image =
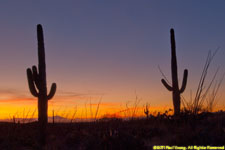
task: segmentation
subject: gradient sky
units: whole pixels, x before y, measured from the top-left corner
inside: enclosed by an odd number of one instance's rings
[[[219,67],[218,80],[225,71],[225,0],[220,0],[214,1],[210,0],[188,1],[172,0],[168,1],[134,0],[126,0],[122,1],[118,0],[109,1],[99,0],[68,0],[64,1],[60,0],[40,0],[36,1],[26,0],[15,1],[3,0],[0,4],[0,70],[1,74],[0,83],[0,118],[11,116],[18,112],[33,110],[36,108],[37,102],[35,98],[30,94],[27,83],[26,74],[26,69],[37,63],[37,53],[36,24],[43,24],[45,40],[48,87],[53,82],[57,83],[57,93],[52,101],[51,99],[49,111],[56,109],[59,111],[73,112],[76,107],[80,109],[80,115],[84,113],[82,109],[90,103],[95,107],[101,98],[101,103],[100,108],[102,113],[109,113],[121,110],[128,103],[131,108],[137,96],[141,101],[139,107],[148,102],[153,109],[172,107],[171,92],[167,91],[160,81],[162,76],[158,68],[159,65],[169,80],[171,79],[170,64],[170,37],[169,32],[170,28],[174,28],[177,47],[177,54],[179,74],[179,78],[182,79],[184,69],[187,68],[189,72],[188,84],[184,94],[188,100],[190,91],[195,91],[209,50],[213,51],[220,47],[209,71],[209,75],[207,79],[210,80],[217,67]],[[225,98],[223,92],[225,89],[225,83],[223,83],[218,96],[219,106],[224,108],[225,104]]]

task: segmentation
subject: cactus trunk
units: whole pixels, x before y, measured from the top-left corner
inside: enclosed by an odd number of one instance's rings
[[[47,109],[48,111],[47,91],[46,82],[46,72],[45,55],[44,40],[42,27],[39,25],[37,26],[37,30],[38,48],[38,67],[39,71],[40,83],[39,83],[41,88],[39,89],[38,104],[39,115],[38,119],[41,124],[43,124],[43,126],[46,126],[48,120],[47,115],[48,117]]]
[[[186,87],[188,74],[188,70],[186,68],[184,71],[183,80],[181,89],[179,89],[178,79],[177,66],[176,49],[175,41],[174,30],[172,29],[170,30],[171,38],[171,70],[172,82],[172,86],[171,86],[163,79],[161,80],[164,86],[170,91],[172,91],[173,104],[174,108],[174,115],[179,115],[180,113],[180,94],[183,93]]]
[[[27,73],[28,83],[30,91],[33,96],[38,97],[38,119],[40,130],[40,139],[41,144],[45,144],[46,134],[46,127],[48,120],[48,100],[50,100],[54,95],[56,91],[56,84],[54,83],[52,84],[51,89],[48,95],[47,94],[46,74],[45,54],[43,31],[43,30],[41,25],[37,25],[37,29],[38,49],[38,71],[36,66],[33,66],[32,69],[30,68],[27,69]]]
[[[174,111],[174,115],[179,115],[180,113],[180,93],[176,91],[173,91],[173,101]]]
[[[173,99],[174,111],[175,115],[178,115],[180,112],[180,95],[178,81],[177,65],[176,50],[176,46],[175,41],[174,32],[175,31],[171,30],[171,68],[172,72],[171,73],[172,79],[173,95]]]

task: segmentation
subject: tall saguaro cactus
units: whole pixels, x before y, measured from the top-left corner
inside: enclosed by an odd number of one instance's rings
[[[30,68],[27,69],[27,75],[28,83],[30,91],[33,96],[38,97],[38,123],[39,121],[41,131],[40,131],[43,137],[41,138],[45,138],[45,133],[46,127],[48,120],[48,100],[50,100],[54,95],[56,91],[56,83],[53,83],[50,90],[49,94],[47,94],[46,75],[45,53],[44,43],[43,30],[41,24],[37,25],[37,29],[38,49],[38,71],[36,66],[33,66],[32,69]],[[44,140],[46,139],[41,139]]]
[[[172,86],[170,86],[163,78],[161,81],[166,88],[170,91],[172,91],[173,102],[174,108],[174,115],[179,115],[180,113],[180,94],[183,93],[186,87],[188,74],[188,70],[186,69],[184,70],[183,79],[182,85],[180,89],[179,87],[178,80],[177,66],[176,51],[175,39],[174,32],[174,30],[172,29],[170,30],[171,42],[171,66],[172,82]]]

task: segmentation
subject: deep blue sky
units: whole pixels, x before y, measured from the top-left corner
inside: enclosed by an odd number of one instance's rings
[[[193,0],[186,1],[174,0],[167,1],[135,0],[115,0],[111,1],[99,0],[80,1],[68,0],[64,1],[60,0],[41,0],[35,1],[25,0],[13,1],[5,0],[0,2],[0,68],[1,72],[0,87],[2,95],[8,91],[15,91],[14,96],[19,94],[32,97],[29,93],[26,78],[26,68],[38,63],[37,61],[36,24],[43,24],[45,38],[48,81],[48,85],[53,82],[58,83],[58,92],[55,98],[71,93],[85,95],[92,97],[103,95],[103,101],[108,102],[124,102],[135,99],[135,91],[144,102],[149,102],[155,106],[160,105],[164,106],[172,104],[171,95],[161,84],[161,75],[157,67],[159,65],[170,80],[170,37],[169,32],[170,28],[174,28],[176,37],[179,72],[179,77],[182,79],[184,68],[189,69],[188,85],[184,95],[189,95],[189,91],[196,88],[207,54],[209,50],[214,50],[221,47],[213,62],[210,72],[214,72],[216,67],[220,66],[220,74],[224,72],[225,58],[225,0],[201,0],[197,1]],[[76,96],[72,98],[76,101]],[[223,98],[221,103],[224,104]],[[224,86],[220,87],[224,90]]]

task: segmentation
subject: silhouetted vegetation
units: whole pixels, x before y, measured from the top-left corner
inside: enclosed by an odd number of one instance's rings
[[[38,49],[38,71],[36,66],[33,66],[32,69],[28,68],[27,71],[27,77],[30,91],[33,96],[38,97],[38,120],[40,128],[40,139],[42,144],[44,145],[45,143],[46,130],[46,126],[48,121],[48,100],[50,100],[54,95],[56,91],[56,83],[53,83],[50,90],[49,94],[47,94],[46,75],[45,53],[44,42],[44,40],[42,27],[41,25],[37,25],[37,29]]]
[[[51,123],[47,124],[47,140],[45,149],[62,150],[70,150],[74,149],[87,150],[91,149],[92,150],[123,150],[128,149],[143,150],[152,149],[152,146],[157,145],[177,145],[181,146],[196,145],[215,145],[220,146],[224,145],[225,137],[225,112],[210,113],[201,113],[197,115],[189,114],[181,112],[179,118],[167,114],[167,112],[155,116],[149,115],[149,119],[143,118],[139,118],[127,120],[116,118],[105,118],[99,119],[93,122],[58,123],[53,124]],[[38,123],[35,122],[24,124],[12,123],[0,123],[0,149],[15,149],[19,150],[30,149],[40,149],[39,144],[36,140],[36,136],[38,133]]]
[[[175,40],[174,31],[173,29],[170,30],[171,38],[171,71],[172,79],[172,83],[171,87],[168,83],[168,81],[166,82],[165,80],[167,79],[163,79],[161,80],[164,86],[170,91],[172,91],[173,102],[174,108],[174,114],[178,116],[180,113],[180,109],[181,99],[180,94],[183,93],[186,87],[188,74],[188,70],[186,68],[184,71],[183,80],[181,88],[179,90],[178,78],[177,67],[176,50]]]
[[[194,99],[192,101],[192,96],[191,96],[189,101],[188,101],[183,97],[182,96],[183,108],[186,113],[191,113],[196,115],[197,114],[203,112],[213,112],[213,110],[215,106],[216,101],[216,97],[219,89],[222,83],[224,77],[224,73],[221,78],[221,79],[218,80],[218,82],[214,83],[216,79],[219,69],[218,67],[212,78],[208,84],[209,85],[206,84],[207,78],[206,78],[208,74],[211,63],[218,50],[218,49],[213,53],[210,52],[212,51],[209,51],[202,73],[200,77],[197,89],[195,95]]]

